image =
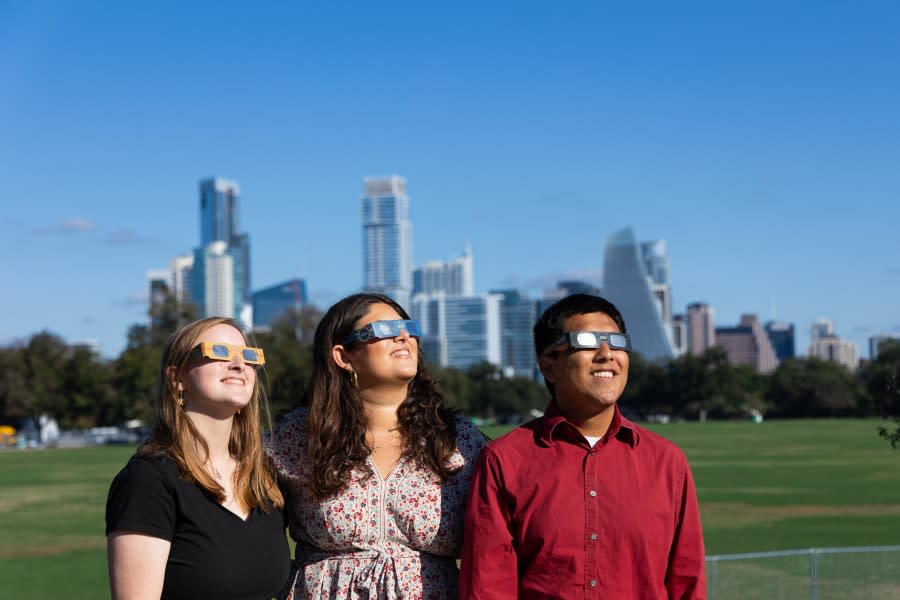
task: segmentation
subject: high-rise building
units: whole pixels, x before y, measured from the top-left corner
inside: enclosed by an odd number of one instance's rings
[[[170,262],[171,280],[171,291],[180,302],[191,302],[193,286],[193,274],[194,254],[187,254],[176,257]]]
[[[767,334],[754,314],[743,314],[740,323],[737,327],[724,327],[716,328],[715,335],[716,345],[724,349],[731,364],[750,366],[762,373],[769,373],[777,367],[778,361],[774,350]]]
[[[670,262],[666,252],[666,248],[664,239],[641,243],[640,246],[646,272],[649,279],[651,289],[664,323],[670,324],[672,319],[670,277]]]
[[[252,294],[253,302],[253,320],[254,328],[267,328],[272,326],[274,322],[291,310],[298,311],[308,303],[306,284],[304,280],[295,278],[257,291]]]
[[[830,320],[822,318],[813,322],[810,328],[810,345],[815,344],[820,339],[831,337],[835,337],[835,331],[834,322]]]
[[[194,290],[193,297],[200,313],[205,317],[218,316],[234,318],[240,318],[243,303],[235,300],[234,258],[228,251],[228,247],[225,241],[214,241],[204,247],[195,249],[193,279]]]
[[[580,280],[561,280],[556,282],[556,287],[542,290],[541,297],[536,302],[536,313],[538,318],[551,306],[560,300],[574,294],[584,294],[600,296],[601,292],[600,288],[586,281]]]
[[[688,323],[685,315],[679,313],[673,315],[672,322],[673,348],[675,350],[676,356],[680,356],[686,353],[688,349]]]
[[[195,252],[195,256],[211,243],[220,241],[226,243],[226,251],[232,258],[232,275],[234,279],[231,292],[234,298],[235,306],[232,314],[238,318],[243,311],[243,305],[250,302],[251,279],[250,258],[250,244],[248,235],[239,231],[239,218],[238,204],[240,189],[237,183],[221,178],[214,177],[201,180],[199,186],[200,208],[200,246]],[[202,312],[202,303],[195,299]]]
[[[687,311],[687,349],[692,355],[699,356],[704,354],[707,350],[715,345],[715,334],[714,311],[708,304],[699,302],[688,304]]]
[[[154,307],[158,307],[164,303],[171,289],[171,273],[167,270],[152,270],[147,273],[147,277],[149,288],[149,301],[151,320],[151,327],[156,328],[159,324]]]
[[[602,287],[604,296],[616,305],[622,314],[632,341],[633,348],[649,360],[668,359],[673,358],[675,354],[672,342],[671,311],[665,307],[670,295],[668,291],[668,262],[664,255],[665,245],[657,242],[638,245],[632,230],[626,227],[607,238],[604,256],[603,282]],[[655,269],[651,273],[648,268]],[[664,265],[665,269],[657,268]]]
[[[533,327],[537,320],[537,301],[523,296],[518,290],[494,290],[489,293],[501,296],[500,312],[501,322],[500,336],[501,340],[501,362],[504,373],[507,377],[525,377],[531,379],[535,377],[536,371],[536,360],[533,336]]]
[[[408,308],[411,290],[412,256],[411,224],[409,217],[409,199],[406,193],[406,182],[404,178],[394,175],[387,178],[365,178],[364,183],[364,195],[362,199],[363,251],[364,290],[382,293]]]
[[[467,246],[462,256],[450,262],[433,261],[414,269],[412,275],[412,297],[421,294],[432,294],[440,292],[450,295],[469,296],[473,295],[473,263],[471,249]]]
[[[240,195],[240,190],[237,183],[225,179],[213,177],[201,180],[199,184],[200,204],[200,245],[205,246],[214,241],[223,241],[230,245],[234,236],[238,234],[238,199]]]
[[[502,364],[500,310],[501,296],[497,294],[486,294],[470,296],[448,296],[441,294],[429,296],[422,294],[412,300],[412,316],[419,321],[423,329],[420,344],[428,359],[440,365],[464,370],[477,363],[486,361],[498,366]]]
[[[765,329],[768,335],[779,362],[795,357],[795,338],[794,327],[793,323],[770,321],[765,324]]]
[[[853,372],[859,365],[859,354],[858,347],[855,343],[845,340],[833,335],[818,338],[809,346],[809,356],[817,359],[832,361],[843,365]]]

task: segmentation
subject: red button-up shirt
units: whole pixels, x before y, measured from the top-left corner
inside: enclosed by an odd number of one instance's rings
[[[632,423],[616,411],[608,433],[593,448],[552,402],[543,416],[490,443],[481,454],[472,485],[468,507],[460,579],[461,599],[542,598],[667,599],[705,598],[705,560],[700,518],[693,479],[685,455],[671,442]]]

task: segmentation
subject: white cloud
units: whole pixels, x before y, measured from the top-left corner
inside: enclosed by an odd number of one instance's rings
[[[57,230],[67,232],[81,232],[94,230],[98,227],[94,222],[83,219],[80,217],[73,217],[63,221],[56,226]]]

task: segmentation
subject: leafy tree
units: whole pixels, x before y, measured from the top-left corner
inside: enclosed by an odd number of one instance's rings
[[[861,390],[857,381],[846,367],[837,363],[813,358],[792,359],[782,362],[770,377],[768,398],[777,416],[789,418],[850,416],[855,414]]]
[[[504,418],[525,416],[532,409],[542,409],[547,401],[547,392],[543,387],[526,378],[506,378],[499,366],[483,361],[473,365],[466,371],[471,387],[470,402],[468,408],[468,413],[487,418],[499,417]]]
[[[160,343],[154,343],[154,336],[147,325],[133,325],[128,332],[128,340],[125,348],[112,365],[112,381],[115,393],[109,404],[103,411],[104,421],[111,423],[137,418],[149,422],[155,418],[155,407],[158,382],[157,381],[163,347]]]
[[[166,291],[163,296],[151,304],[148,312],[150,319],[150,331],[152,343],[162,348],[170,335],[183,326],[197,319],[198,311],[196,306],[192,303],[181,300],[172,292]]]
[[[733,396],[736,386],[735,369],[729,362],[723,349],[714,346],[701,356],[685,354],[670,362],[666,369],[668,397],[675,413],[695,416],[703,422],[708,416],[724,418],[733,417],[740,413],[740,400]]]
[[[112,423],[106,417],[113,395],[110,383],[110,367],[96,352],[88,348],[79,346],[73,348],[65,367],[63,379],[63,395],[59,420],[61,426],[66,428],[75,427],[85,428],[98,424],[104,425]]]
[[[471,412],[471,406],[472,396],[474,392],[472,383],[468,376],[460,370],[450,367],[429,366],[429,371],[437,382],[440,391],[447,405],[454,407],[466,413]]]
[[[15,345],[0,349],[0,415],[9,416],[26,416],[25,401],[31,394],[26,379],[23,348],[19,345]]]
[[[865,365],[859,373],[859,378],[864,388],[871,405],[880,416],[891,420],[897,425],[892,429],[884,427],[879,428],[880,435],[889,441],[894,448],[900,447],[900,342],[887,342],[882,345],[876,358]]]
[[[315,329],[323,314],[316,307],[309,305],[298,311],[291,310],[277,320],[268,331],[259,331],[254,334],[256,341],[266,352],[266,364],[263,371],[262,380],[267,391],[271,410],[275,417],[299,405],[305,393],[305,387],[312,371],[312,343]]]
[[[64,370],[69,358],[70,349],[63,339],[52,333],[44,331],[32,336],[22,350],[24,375],[27,391],[22,398],[21,415],[36,417],[45,413],[58,419],[62,416],[64,400]]]
[[[632,351],[629,356],[628,380],[624,391],[618,402],[619,406],[629,414],[633,411],[638,419],[653,414],[672,414],[674,410],[669,391],[665,366],[657,362],[649,362],[638,352]]]

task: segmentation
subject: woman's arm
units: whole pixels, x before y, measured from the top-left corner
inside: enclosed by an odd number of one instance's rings
[[[170,541],[129,530],[117,530],[110,533],[107,538],[108,566],[112,600],[159,600],[162,592],[166,565],[171,545]]]

